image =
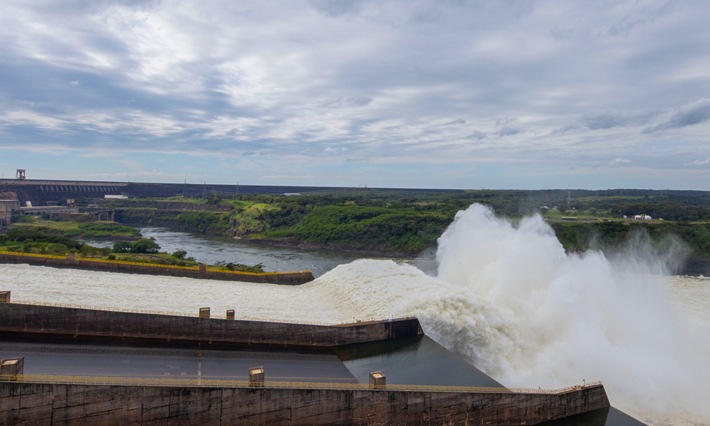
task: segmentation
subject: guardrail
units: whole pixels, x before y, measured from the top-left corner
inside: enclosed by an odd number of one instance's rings
[[[8,382],[52,384],[122,386],[179,387],[241,388],[301,389],[314,390],[391,391],[467,393],[510,393],[561,394],[580,390],[601,385],[601,381],[557,389],[535,389],[492,387],[449,386],[389,384],[382,386],[372,386],[368,384],[317,382],[267,381],[254,385],[247,380],[212,379],[192,378],[169,378],[102,376],[72,376],[24,374],[13,376],[0,376],[0,382]]]

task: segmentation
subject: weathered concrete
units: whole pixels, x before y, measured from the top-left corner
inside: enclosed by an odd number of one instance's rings
[[[137,425],[171,424],[200,425],[257,424],[279,425],[284,424],[356,424],[458,424],[529,425],[610,407],[603,386],[591,386],[557,394],[533,393],[482,393],[360,390],[268,388],[155,387],[147,386],[105,386],[0,382],[0,425],[35,425],[114,424]]]
[[[20,375],[24,373],[24,357],[16,357],[14,358],[4,359],[0,360],[0,377],[7,376],[15,376]]]
[[[99,340],[133,342],[200,344],[206,346],[252,345],[286,347],[333,347],[356,343],[370,342],[416,336],[423,333],[417,318],[367,322],[333,326],[217,319],[96,310],[8,303],[0,303],[0,336],[24,338],[48,338],[72,340]]]
[[[308,270],[288,272],[270,272],[258,273],[234,271],[220,271],[207,268],[202,264],[198,267],[179,267],[168,265],[146,264],[115,261],[104,261],[96,259],[75,257],[71,252],[67,257],[59,256],[5,252],[0,252],[0,263],[26,264],[64,268],[157,275],[162,275],[206,279],[294,285],[306,283],[314,279],[312,272]]]
[[[389,385],[383,379],[372,389],[358,386],[327,383],[290,385],[271,383],[262,371],[254,370],[249,384],[221,383],[217,386],[198,386],[193,382],[180,387],[158,379],[144,381],[135,386],[79,384],[76,379],[64,379],[63,384],[48,378],[34,384],[28,376],[7,377],[0,384],[0,425],[31,425],[126,424],[145,425],[168,424],[205,425],[252,424],[535,424],[610,407],[602,385],[572,388],[561,392],[513,392],[504,388],[481,388],[476,392]],[[416,319],[361,323],[339,326],[323,326],[129,313],[8,303],[0,303],[0,336],[27,338],[53,338],[68,342],[77,339],[160,343],[167,344],[174,342],[205,345],[240,345],[294,347],[329,347],[422,335],[421,327]]]
[[[20,203],[18,200],[8,199],[3,199],[3,195],[4,194],[0,193],[0,228],[8,226],[12,223],[12,216],[13,210],[16,210],[20,208]]]

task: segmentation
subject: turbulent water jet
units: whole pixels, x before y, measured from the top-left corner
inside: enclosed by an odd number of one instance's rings
[[[682,245],[673,240],[665,244],[666,250],[660,250],[647,238],[637,236],[629,245],[630,250],[619,252],[611,262],[600,252],[592,251],[581,254],[567,254],[548,225],[538,216],[524,218],[516,225],[496,217],[490,209],[479,204],[457,214],[454,222],[440,239],[437,257],[439,264],[438,278],[461,290],[478,303],[490,304],[489,312],[496,311],[497,330],[506,329],[504,340],[482,339],[465,354],[506,385],[556,387],[600,378],[606,385],[613,403],[648,420],[677,423],[683,419],[709,419],[710,413],[703,395],[710,395],[710,375],[702,363],[710,352],[703,330],[690,327],[688,322],[673,309],[666,278],[658,273],[668,271],[678,253],[682,253]],[[438,325],[436,333],[446,343],[447,327]],[[470,316],[471,312],[461,312],[458,321]],[[450,324],[457,334],[461,333],[456,324]]]

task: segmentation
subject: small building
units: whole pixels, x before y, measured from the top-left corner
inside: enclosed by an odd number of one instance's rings
[[[65,206],[30,206],[24,207],[20,207],[17,209],[21,215],[31,215],[38,216],[44,214],[48,214],[50,215],[59,213],[61,214],[70,213],[74,213],[78,212],[78,209]]]
[[[19,210],[20,206],[19,200],[0,199],[0,228],[11,225],[12,219],[13,211]]]

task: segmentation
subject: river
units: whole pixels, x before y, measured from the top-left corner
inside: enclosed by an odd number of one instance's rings
[[[220,262],[250,265],[262,264],[265,271],[296,271],[306,269],[311,270],[316,277],[320,276],[339,265],[349,263],[362,257],[362,255],[332,250],[305,249],[267,245],[240,239],[210,237],[162,228],[150,227],[143,227],[139,229],[143,238],[153,238],[161,247],[161,251],[171,253],[181,249],[187,251],[187,257],[191,257],[200,262],[208,264],[215,264]],[[97,247],[111,247],[113,243],[99,240],[85,240],[84,242]]]
[[[505,386],[557,388],[601,379],[614,406],[652,425],[710,424],[710,370],[706,365],[710,355],[710,278],[666,275],[659,272],[664,260],[640,250],[611,260],[596,251],[573,256],[566,253],[548,225],[538,216],[511,223],[476,204],[457,215],[455,221],[440,238],[434,267],[418,268],[414,263],[383,259],[359,259],[338,253],[296,252],[283,248],[279,256],[268,254],[254,262],[241,257],[241,242],[194,239],[180,241],[188,234],[150,229],[144,234],[155,237],[165,251],[181,248],[200,260],[214,259],[244,263],[263,263],[268,269],[300,269],[317,265],[317,279],[300,287],[67,270],[21,265],[0,265],[0,290],[11,290],[13,299],[129,309],[196,314],[198,307],[209,306],[216,315],[233,308],[241,318],[334,324],[346,322],[412,316],[419,318],[426,334],[450,350],[461,355]],[[311,264],[277,263],[302,259]],[[249,250],[270,250],[251,246]],[[284,268],[269,265],[290,265]]]

